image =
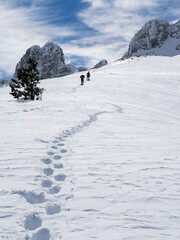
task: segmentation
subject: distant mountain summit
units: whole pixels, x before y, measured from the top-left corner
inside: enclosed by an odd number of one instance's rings
[[[100,68],[107,65],[108,63],[106,59],[104,59],[102,60],[93,67],[93,68],[97,69],[95,68]]]
[[[129,46],[128,50],[123,57],[123,59],[125,58],[129,58],[133,56],[152,55],[157,55],[174,56],[180,54],[180,20],[178,21],[174,24],[170,24],[165,20],[161,20],[155,19],[157,20],[152,20],[148,22],[135,34],[130,43]]]
[[[13,77],[16,78],[17,74],[17,70],[22,68],[26,68],[27,64],[27,60],[30,58],[36,60],[39,73],[41,79],[51,78],[58,77],[70,74],[76,72],[77,70],[74,66],[70,64],[66,65],[65,62],[63,50],[56,44],[52,42],[48,42],[41,48],[40,46],[36,45],[33,46],[28,49],[17,65],[16,68],[15,72]]]

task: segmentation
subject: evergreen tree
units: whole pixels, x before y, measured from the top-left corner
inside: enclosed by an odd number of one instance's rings
[[[37,68],[37,64],[35,60],[30,58],[27,61],[27,68],[24,68],[18,69],[17,74],[17,79],[12,79],[10,84],[11,90],[10,94],[14,96],[14,98],[18,99],[31,100],[39,100],[44,90],[43,88],[36,87],[38,86],[36,85],[40,83],[39,78],[39,73]]]

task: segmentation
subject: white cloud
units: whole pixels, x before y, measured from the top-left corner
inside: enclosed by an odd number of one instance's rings
[[[149,1],[139,0],[123,0],[101,1],[97,1],[99,6],[100,4],[103,8],[95,7],[96,0],[82,0],[89,2],[90,5],[88,9],[80,13],[79,12],[79,16],[84,23],[91,28],[92,28],[100,33],[105,33],[110,36],[117,37],[124,37],[125,39],[134,33],[134,30],[137,29],[144,24],[147,20],[152,18],[154,16],[150,14],[148,16],[139,14],[138,10],[148,9],[152,9],[157,6],[163,0],[153,0]]]
[[[122,8],[128,11],[137,11],[138,9],[147,8],[157,7],[159,3],[158,0],[149,0],[151,1],[147,0],[115,0],[114,2],[114,6],[120,8]]]
[[[179,21],[180,11],[180,6],[179,8],[175,8],[174,10],[174,8],[170,9],[171,14],[175,17],[178,18]]]
[[[108,56],[108,62],[112,62],[115,60],[119,58],[123,55],[126,49],[125,47],[121,47],[123,46],[123,42],[117,42],[113,44],[109,43],[103,44],[105,43],[94,44],[91,46],[79,46],[75,44],[63,44],[61,45],[64,51],[65,56],[69,58],[68,62],[71,62],[71,56],[76,55],[74,56],[79,56],[84,58],[84,62],[86,62],[86,66],[91,67],[92,67],[98,62],[103,59],[107,59]],[[119,49],[119,51],[116,50]]]

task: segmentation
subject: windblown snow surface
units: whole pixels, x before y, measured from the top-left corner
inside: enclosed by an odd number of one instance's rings
[[[0,87],[0,175],[1,179],[0,198],[0,239],[17,240],[27,239],[36,240],[87,240],[91,239],[106,240],[180,240],[180,100],[180,56],[174,57],[148,57],[136,58],[114,63],[103,68],[91,71],[91,81],[86,81],[84,86],[80,86],[79,74],[42,81],[41,85],[46,89],[42,101],[15,101],[9,93],[9,87]]]

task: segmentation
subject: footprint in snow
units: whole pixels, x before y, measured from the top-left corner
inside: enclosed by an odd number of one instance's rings
[[[55,146],[51,146],[52,149],[57,149],[59,147]]]
[[[41,226],[42,225],[42,221],[40,217],[39,218],[38,213],[32,213],[30,214],[26,217],[26,219],[24,224],[24,228],[30,230],[34,230]]]
[[[65,144],[62,143],[58,144],[58,146],[65,146],[63,145]]]
[[[63,164],[59,163],[60,164],[54,164],[54,168],[58,169],[63,168]]]
[[[33,240],[49,240],[50,238],[50,233],[49,229],[45,228],[42,228],[42,229],[37,232],[38,233],[33,234],[32,239]]]
[[[49,189],[48,193],[51,194],[55,194],[59,193],[59,192],[61,188],[58,186],[53,186],[53,187]]]
[[[54,179],[57,181],[64,181],[66,179],[66,175],[62,174],[57,174],[59,175],[54,176]]]
[[[54,160],[58,160],[62,158],[60,155],[56,155],[52,158],[54,158]]]
[[[61,207],[58,205],[50,205],[46,207],[46,213],[49,215],[53,215],[59,213],[61,211]]]
[[[35,193],[30,191],[31,192],[21,191],[17,191],[12,193],[17,194],[18,194],[22,196],[26,199],[26,201],[32,204],[37,204],[45,202],[45,197],[43,192],[42,192],[38,194]]]
[[[51,159],[47,158],[45,158],[41,160],[46,164],[47,164],[47,165],[52,163]]]
[[[44,172],[47,176],[49,176],[53,174],[54,170],[50,168],[46,168],[45,167]]]
[[[64,149],[63,149],[59,151],[62,153],[66,153],[68,151]]]
[[[98,212],[98,210],[94,209],[85,209],[82,211],[87,212]]]
[[[53,183],[52,182],[51,180],[43,180],[41,185],[44,187],[49,188],[51,187]]]
[[[51,156],[55,154],[54,152],[50,151],[46,153],[50,156]]]

